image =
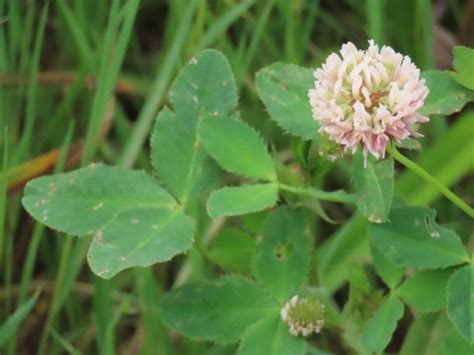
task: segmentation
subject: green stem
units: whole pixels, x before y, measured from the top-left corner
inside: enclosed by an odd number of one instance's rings
[[[355,196],[346,192],[343,190],[339,190],[331,192],[319,190],[309,187],[310,188],[302,187],[296,187],[283,184],[278,184],[279,188],[282,190],[305,196],[313,197],[320,200],[342,203],[349,204],[355,204],[356,202]]]
[[[389,152],[393,159],[397,161],[415,173],[434,186],[441,193],[454,204],[457,206],[469,216],[474,219],[474,209],[472,208],[465,202],[435,178],[415,163],[403,155],[394,147],[390,145],[387,145],[387,151]]]
[[[69,261],[69,257],[73,242],[73,237],[68,236],[64,242],[57,276],[55,286],[56,284],[53,294],[47,317],[41,334],[38,353],[40,355],[42,355],[46,353],[47,340],[54,321],[57,314],[60,308],[60,302],[61,288],[66,274],[67,266]]]

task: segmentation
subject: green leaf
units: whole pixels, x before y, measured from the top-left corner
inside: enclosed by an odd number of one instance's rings
[[[263,354],[270,355],[305,355],[306,344],[303,338],[294,336],[289,333],[288,325],[283,322],[277,314],[261,320],[247,328],[242,337],[238,354],[241,355],[259,355]]]
[[[372,239],[372,244],[384,254],[386,258],[398,265],[421,269],[430,269],[441,268],[466,262],[468,258],[465,248],[455,232],[440,226],[435,222],[435,211],[422,207],[398,207],[392,209],[389,217],[391,222],[378,225],[373,224],[369,226],[369,233]]]
[[[174,112],[166,108],[158,115],[151,139],[151,156],[159,179],[175,196],[183,204],[189,200],[211,189],[216,183],[218,179],[218,168],[206,153],[199,139],[197,129],[199,122],[206,116],[213,115],[217,116],[228,115],[235,110],[237,102],[237,93],[234,79],[228,61],[222,53],[214,50],[204,50],[186,65],[175,80],[169,91],[168,97]]]
[[[29,300],[17,308],[13,314],[7,318],[7,319],[0,328],[0,347],[4,346],[11,336],[14,335],[20,325],[24,320],[28,316],[35,305],[39,296],[40,292],[38,291],[33,294]]]
[[[209,254],[214,262],[226,271],[231,271],[245,273],[251,273],[251,264],[255,253],[256,245],[255,239],[248,235],[236,229],[225,228],[220,232],[216,240],[213,241],[209,249]]]
[[[421,150],[421,145],[417,139],[415,138],[407,138],[403,140],[403,141],[395,143],[396,147],[404,149],[415,150]]]
[[[474,343],[470,343],[466,341],[454,327],[452,324],[448,324],[451,325],[442,329],[444,337],[437,350],[439,350],[435,355],[441,355],[464,354],[474,354]]]
[[[355,155],[353,167],[353,183],[354,189],[357,195],[358,208],[363,215],[367,217],[369,221],[376,223],[381,223],[387,221],[392,201],[394,186],[394,164],[391,158],[380,161],[372,162],[369,158],[365,167],[364,160],[361,153]]]
[[[447,115],[460,111],[466,103],[474,99],[474,94],[469,90],[460,85],[455,81],[454,81],[449,72],[431,71],[427,71],[422,74],[430,91],[423,107],[419,112],[424,115],[432,115],[436,114]]]
[[[442,270],[425,270],[417,272],[414,276],[405,281],[397,290],[397,295],[403,299],[409,306],[422,313],[434,312],[446,308],[446,288],[448,280],[453,270],[440,269]]]
[[[453,77],[458,83],[471,90],[474,90],[474,49],[463,46],[456,46],[453,50],[454,59],[453,64],[456,73],[453,73]]]
[[[270,115],[273,120],[286,131],[293,135],[308,140],[314,138],[317,134],[318,126],[317,122],[313,119],[308,96],[308,92],[314,85],[312,70],[304,68],[291,64],[275,63],[259,71],[256,76],[256,87],[259,95]]]
[[[474,343],[474,265],[469,265],[459,269],[453,274],[448,283],[447,290],[447,311],[449,317],[461,335],[470,343]]]
[[[474,344],[470,344],[462,337],[448,318],[445,311],[436,313],[426,314],[420,316],[416,316],[411,323],[401,349],[400,355],[426,354],[441,355],[452,355],[463,354],[470,355],[474,354]]]
[[[28,183],[25,189],[22,201],[24,207],[34,218],[51,228],[73,235],[82,236],[95,233],[116,214],[123,211],[139,208],[159,208],[176,206],[176,202],[170,194],[160,187],[155,179],[141,171],[130,171],[99,164],[94,164],[86,168],[79,169],[69,173],[40,177]]]
[[[371,247],[371,253],[375,270],[389,288],[392,289],[396,287],[399,283],[405,273],[405,270],[396,265],[391,261],[386,258],[379,250],[374,247]]]
[[[388,345],[397,326],[398,320],[403,316],[404,310],[404,305],[397,297],[389,297],[385,303],[379,308],[368,322],[361,337],[362,346],[366,353],[371,354],[375,353],[378,354],[382,353],[386,346]]]
[[[304,216],[302,212],[297,210],[292,210],[288,207],[280,207],[272,212],[268,217],[263,227],[261,244],[257,246],[257,251],[254,266],[254,274],[260,282],[279,302],[284,303],[295,294],[306,278],[309,271],[310,263],[311,242],[309,237],[305,233],[306,226]]]
[[[193,245],[194,223],[192,219],[179,210],[148,208],[138,208],[120,212],[95,234],[88,253],[88,261],[92,271],[101,277],[108,279],[124,269],[136,266],[149,266],[156,263],[167,261],[177,254],[185,252]]]
[[[219,164],[223,168],[228,171],[248,177],[272,181],[276,180],[276,174],[273,162],[265,146],[257,132],[252,128],[242,121],[236,118],[217,116],[213,116],[202,120],[199,125],[199,135],[207,151]]]
[[[357,214],[346,222],[319,247],[316,249],[315,260],[317,267],[318,275],[322,286],[331,293],[334,292],[346,282],[350,265],[356,260],[365,260],[369,254],[369,246],[367,234],[367,220],[359,214]]]
[[[184,204],[190,199],[206,192],[216,185],[219,179],[219,168],[212,159],[208,156],[197,137],[197,123],[188,118],[178,117],[171,111],[167,108],[164,108],[157,117],[151,139],[151,153],[152,161],[159,179],[180,202]]]
[[[443,315],[440,316],[439,313],[426,314],[416,315],[407,327],[407,331],[400,349],[399,354],[402,355],[425,354],[431,354],[436,352],[432,351],[437,348],[439,344],[439,327],[440,323],[445,323],[453,328],[448,319]],[[446,318],[444,322],[439,321],[440,318]],[[428,338],[430,341],[426,342]]]
[[[373,315],[376,310],[377,310],[384,300],[383,295],[383,291],[375,288],[373,275],[366,266],[353,262],[352,265],[347,265],[348,273],[347,280],[349,284],[349,292],[347,300],[344,306],[342,314],[343,318],[348,320],[356,334],[360,330]]]
[[[251,281],[243,277],[231,276],[222,278],[214,282],[202,281],[184,285],[165,294],[161,302],[161,313],[163,321],[168,327],[173,328],[193,339],[200,340],[209,340],[224,343],[237,342],[247,327],[263,318],[279,312],[278,305],[273,301],[259,288]]]
[[[232,216],[257,212],[275,205],[278,199],[278,185],[274,183],[267,183],[265,184],[246,185],[235,187],[225,187],[215,191],[211,194],[207,202],[207,208],[209,216],[216,217],[225,215]]]

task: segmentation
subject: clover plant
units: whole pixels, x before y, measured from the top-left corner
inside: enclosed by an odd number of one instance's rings
[[[474,98],[474,50],[458,46],[454,52],[454,72],[427,71],[421,74],[411,61],[387,47],[380,49],[372,42],[365,52],[350,44],[343,45],[340,56],[333,53],[318,71],[291,64],[277,63],[261,69],[255,76],[256,91],[271,119],[292,139],[290,164],[275,142],[265,142],[261,134],[241,117],[235,80],[225,56],[214,49],[203,50],[186,64],[168,90],[168,102],[158,114],[150,140],[152,171],[127,170],[98,163],[62,174],[40,177],[27,184],[22,203],[32,217],[53,229],[81,238],[92,237],[87,257],[91,272],[107,280],[123,270],[167,261],[194,248],[223,272],[215,279],[180,282],[159,300],[163,324],[187,337],[198,340],[237,345],[238,354],[321,354],[330,347],[332,339],[340,339],[340,353],[381,354],[390,342],[403,315],[444,311],[457,332],[442,335],[466,353],[474,353],[474,261],[459,236],[452,230],[437,223],[435,211],[427,206],[413,206],[397,194],[396,162],[407,167],[437,189],[472,219],[474,209],[398,150],[420,148],[418,131],[432,115],[455,113]],[[355,232],[360,239],[369,234],[371,260],[354,260],[351,269],[330,272],[324,257],[339,250],[337,244],[319,250],[321,236],[315,233],[315,223],[332,223],[341,235]],[[341,189],[328,191],[321,186],[322,177],[332,166],[341,171]],[[341,305],[333,296],[343,277],[349,281],[348,301]],[[354,215],[351,221],[330,211],[333,204],[341,204],[345,213]],[[472,118],[468,126],[474,131]]]

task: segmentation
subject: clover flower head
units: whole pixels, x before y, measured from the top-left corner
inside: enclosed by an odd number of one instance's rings
[[[390,47],[384,45],[381,49],[370,39],[368,50],[358,50],[353,43],[349,42],[341,46],[340,55],[331,53],[322,67],[314,71],[315,85],[308,93],[314,119],[320,123],[319,132],[327,135],[330,140],[337,143],[340,151],[355,153],[360,144],[366,161],[369,153],[378,159],[384,158],[386,146],[390,140],[398,143],[410,137],[422,137],[416,130],[417,124],[430,120],[417,112],[423,105],[429,91],[425,84],[424,79],[420,79],[420,71],[413,63],[409,57],[396,52]]]
[[[283,321],[287,323],[289,327],[289,331],[292,335],[297,336],[301,335],[306,337],[314,333],[319,333],[324,325],[324,305],[317,300],[302,298],[295,294],[284,306],[280,311],[280,315]]]

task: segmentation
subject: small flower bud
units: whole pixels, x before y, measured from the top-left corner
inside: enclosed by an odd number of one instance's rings
[[[324,325],[324,306],[320,301],[313,299],[299,298],[299,295],[294,295],[284,306],[281,310],[280,313],[282,320],[288,324],[290,333],[295,336],[303,335],[305,338],[313,333],[319,333]]]

